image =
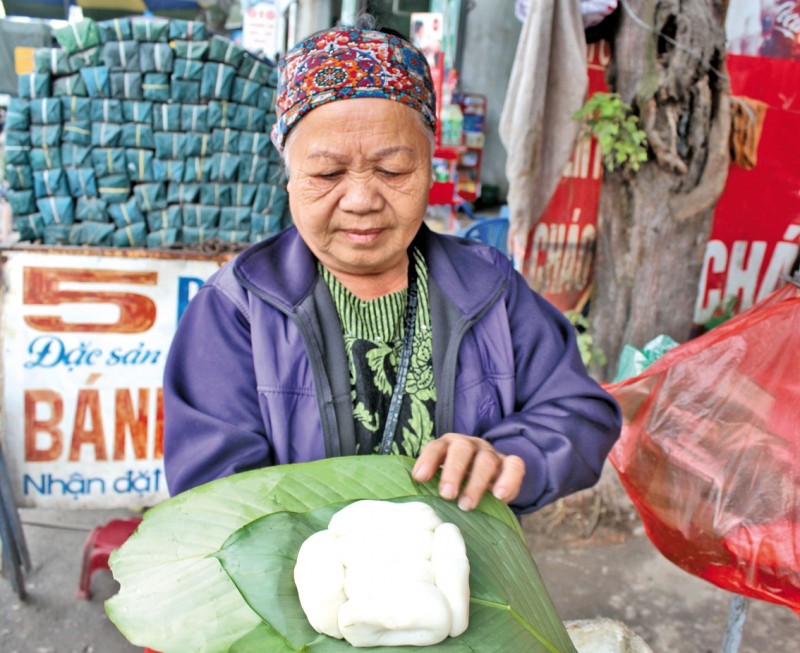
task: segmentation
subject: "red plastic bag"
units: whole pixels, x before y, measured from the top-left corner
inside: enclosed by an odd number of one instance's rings
[[[620,401],[625,418],[623,434],[609,456],[642,519],[647,535],[665,557],[689,572],[726,590],[788,606],[800,615],[800,287],[791,282],[750,309],[700,337],[672,349],[638,376],[605,387]]]

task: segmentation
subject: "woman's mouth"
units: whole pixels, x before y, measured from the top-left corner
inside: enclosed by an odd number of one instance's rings
[[[347,229],[343,230],[344,235],[353,243],[371,243],[378,239],[384,230],[379,228],[373,229]]]

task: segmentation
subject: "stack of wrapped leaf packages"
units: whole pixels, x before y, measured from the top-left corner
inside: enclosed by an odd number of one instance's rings
[[[33,73],[19,75],[19,96],[11,99],[6,122],[6,175],[15,228],[22,240],[58,244],[156,248],[199,244],[212,239],[233,243],[255,243],[289,223],[287,195],[279,157],[268,136],[274,120],[275,65],[244,50],[227,38],[208,34],[204,23],[143,17],[95,22],[89,18],[54,31],[60,47],[35,50]]]

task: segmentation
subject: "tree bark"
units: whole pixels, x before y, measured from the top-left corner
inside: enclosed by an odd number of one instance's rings
[[[620,352],[626,343],[639,348],[661,333],[681,342],[691,337],[694,309],[706,243],[710,235],[714,208],[726,181],[729,158],[729,81],[724,70],[726,0],[626,0],[612,45],[612,61],[608,71],[609,87],[631,104],[648,136],[650,159],[635,173],[607,172],[603,180],[598,220],[598,238],[591,312],[593,342],[605,352],[608,363],[592,370],[599,379],[608,380],[615,375]]]

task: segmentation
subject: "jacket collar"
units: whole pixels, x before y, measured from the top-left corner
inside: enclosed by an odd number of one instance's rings
[[[479,313],[490,299],[496,295],[505,281],[506,276],[493,261],[485,246],[479,243],[434,233],[423,223],[414,241],[428,263],[430,276],[465,317],[470,318]],[[295,228],[291,227],[255,245],[239,255],[234,262],[234,273],[242,285],[289,312],[293,312],[313,290],[317,277],[316,259]]]

